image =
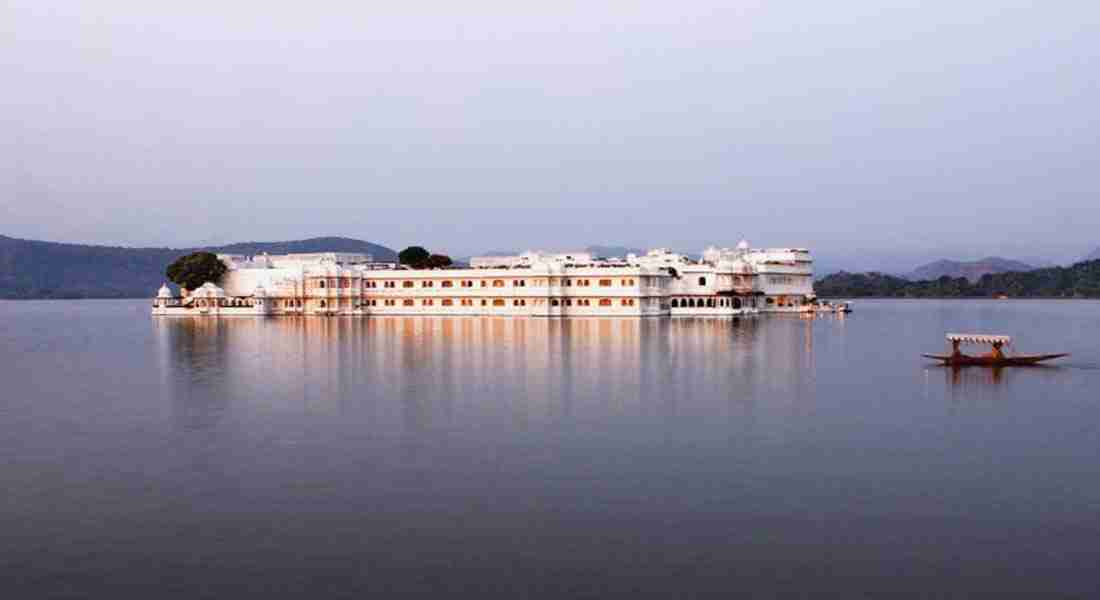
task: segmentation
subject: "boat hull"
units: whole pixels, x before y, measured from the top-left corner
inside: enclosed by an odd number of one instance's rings
[[[923,354],[926,358],[940,361],[947,366],[985,366],[990,367],[1013,366],[1028,366],[1038,364],[1042,362],[1068,356],[1068,354],[1061,353],[1059,354],[1025,355],[1004,357],[955,355],[945,355]]]

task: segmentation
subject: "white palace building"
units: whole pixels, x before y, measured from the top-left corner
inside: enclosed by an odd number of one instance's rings
[[[735,248],[708,248],[699,261],[662,249],[620,258],[598,258],[586,253],[548,253],[531,251],[515,256],[473,257],[468,268],[416,270],[389,263],[374,262],[368,255],[331,253],[245,256],[218,255],[229,269],[218,284],[209,283],[180,298],[165,284],[153,303],[152,314],[169,316],[390,315],[489,315],[559,317],[592,316],[728,316],[768,312],[802,312],[814,299],[812,260],[808,250],[797,248],[753,249],[744,241]]]

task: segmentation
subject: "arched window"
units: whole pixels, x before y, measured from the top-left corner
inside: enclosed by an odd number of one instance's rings
[[[677,299],[673,298],[671,302],[671,307],[674,308],[679,308],[679,303]]]
[[[707,300],[707,307],[713,308],[714,306],[715,308],[715,300],[712,298]]]
[[[326,302],[325,300],[321,300],[319,304],[320,306],[320,308],[326,308]]]
[[[560,304],[559,300],[557,299],[552,299],[551,302],[551,306],[559,306]]]
[[[742,302],[740,299],[736,298],[732,300],[733,304],[733,308],[738,309],[742,308]]]
[[[701,286],[705,286],[707,282],[705,277],[699,277],[698,281],[698,285]]]
[[[325,280],[321,280],[319,283],[319,287],[321,288],[325,288],[326,286],[326,282]]]

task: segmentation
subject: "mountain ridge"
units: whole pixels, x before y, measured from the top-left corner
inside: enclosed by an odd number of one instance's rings
[[[165,279],[164,268],[179,256],[195,251],[204,250],[218,253],[245,254],[301,252],[355,252],[372,254],[377,261],[396,261],[396,253],[388,247],[357,239],[333,236],[274,242],[244,242],[215,246],[200,246],[185,248],[105,246],[31,240],[0,235],[0,299],[138,298],[151,296]]]
[[[843,271],[818,279],[815,283],[815,292],[822,298],[992,298],[1006,297],[1027,298],[1100,298],[1100,260],[1078,262],[1068,267],[1055,266],[1030,270],[985,274],[975,283],[966,278],[943,276],[934,280],[911,281],[903,278],[878,272],[852,273]]]
[[[922,265],[902,277],[911,281],[934,280],[944,276],[955,278],[964,277],[972,283],[977,282],[985,274],[1035,270],[1035,266],[1016,260],[992,256],[972,261],[963,261],[948,259],[943,259]]]

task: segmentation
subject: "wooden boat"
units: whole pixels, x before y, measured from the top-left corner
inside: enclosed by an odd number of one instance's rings
[[[945,337],[952,346],[952,353],[947,355],[927,354],[922,354],[923,357],[939,361],[948,366],[983,366],[992,367],[1015,366],[1027,366],[1036,365],[1042,362],[1067,356],[1069,355],[1065,353],[1030,355],[1005,355],[1002,348],[1012,344],[1012,338],[1008,336],[973,334],[960,334],[950,333]],[[992,349],[990,353],[979,356],[964,355],[960,350],[961,343],[982,344],[990,345]]]

